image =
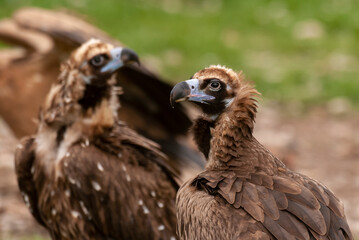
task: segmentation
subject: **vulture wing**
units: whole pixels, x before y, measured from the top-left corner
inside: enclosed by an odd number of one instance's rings
[[[135,131],[127,126],[124,122],[118,121],[116,125],[111,132],[106,133],[98,138],[95,143],[100,148],[105,151],[113,154],[118,155],[119,150],[124,146],[122,145],[130,146],[134,149],[138,150],[148,157],[151,162],[156,163],[160,167],[162,171],[166,173],[171,182],[173,182],[173,187],[177,190],[179,187],[179,173],[176,169],[172,168],[166,156],[162,153],[160,149],[160,145],[140,135]]]
[[[40,215],[38,207],[38,196],[33,178],[33,174],[34,170],[33,164],[35,159],[35,151],[34,153],[35,145],[34,138],[30,137],[25,137],[27,138],[22,139],[16,150],[15,155],[15,169],[19,188],[23,196],[25,202],[30,211],[34,217],[41,225],[45,226],[43,221]]]
[[[74,211],[80,213],[81,217],[91,219],[97,232],[104,236],[116,239],[120,237],[124,239],[170,239],[175,231],[174,204],[175,195],[178,188],[172,171],[159,151],[156,144],[148,140],[142,139],[134,132],[122,126],[110,133],[106,133],[91,145],[76,144],[70,148],[67,157],[63,158],[62,170],[68,179],[64,184],[69,189],[71,198],[75,202],[71,203]],[[135,226],[145,226],[141,231]],[[113,136],[121,133],[118,138]],[[121,203],[127,205],[122,207]]]
[[[311,179],[307,177],[291,172],[292,178],[287,175],[275,176],[271,176],[264,174],[254,173],[249,175],[238,172],[220,171],[205,171],[199,175],[192,185],[212,195],[224,200],[233,211],[231,215],[236,216],[241,216],[238,211],[244,211],[248,214],[257,222],[261,223],[267,229],[262,233],[269,232],[271,238],[282,239],[321,239],[324,237],[331,239],[353,239],[350,232],[348,225],[344,217],[343,205],[327,188]]]

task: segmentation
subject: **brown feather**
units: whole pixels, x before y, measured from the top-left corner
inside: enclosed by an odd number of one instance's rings
[[[277,206],[275,198],[271,195],[267,189],[261,186],[256,186],[256,188],[258,192],[260,202],[264,212],[266,216],[270,217],[271,219],[276,220],[279,218],[280,214],[280,212]]]
[[[353,239],[345,218],[342,204],[327,188],[310,178],[295,172],[291,171],[252,136],[257,104],[255,97],[258,93],[243,77],[232,70],[221,66],[211,66],[196,73],[192,78],[191,84],[198,82],[198,92],[213,98],[200,106],[205,114],[205,118],[215,119],[210,131],[210,148],[207,160],[206,170],[181,187],[177,195],[177,211],[179,235],[181,239],[301,239]],[[208,129],[197,129],[202,126],[198,124],[194,132],[196,139],[204,138],[208,141]],[[220,81],[221,87],[213,92],[208,86],[211,81]],[[223,100],[227,105],[218,113],[218,106],[223,106]],[[197,141],[198,148],[203,148],[201,141]]]
[[[280,211],[280,217],[277,221],[277,222],[281,227],[285,229],[291,234],[297,238],[300,239],[306,240],[310,238],[309,235],[308,230],[304,224],[297,218],[292,215],[286,211]]]
[[[300,194],[293,194],[287,193],[286,195],[288,199],[289,200],[294,201],[300,204],[313,209],[319,209],[320,207],[319,201],[316,199],[312,192],[305,187],[303,186],[301,186],[301,190]]]
[[[259,201],[258,194],[256,191],[254,186],[250,184],[249,184],[244,187],[242,195],[242,201],[241,205],[252,217],[258,221],[263,222],[264,220],[264,214],[263,209],[259,206],[258,201]]]
[[[241,192],[243,184],[243,180],[239,178],[236,178],[235,182],[233,183],[231,191],[236,192]]]
[[[274,190],[285,193],[293,194],[297,194],[301,193],[301,189],[299,185],[295,182],[287,178],[280,177],[276,176],[273,176],[273,184]]]
[[[307,188],[308,186],[311,191],[319,201],[327,206],[329,205],[329,198],[328,196],[323,189],[324,188],[319,187],[315,182],[309,182]]]
[[[271,194],[273,194],[273,196],[276,200],[277,205],[279,210],[283,210],[287,209],[288,205],[288,199],[287,199],[285,194],[284,193],[273,190],[272,192],[271,190]]]
[[[7,102],[0,105],[0,113],[18,138],[35,133],[37,127],[34,120],[37,116],[38,111],[51,87],[59,74],[61,62],[70,55],[73,50],[92,38],[97,38],[117,46],[125,46],[121,42],[111,38],[108,34],[86,21],[83,16],[71,14],[67,11],[56,11],[31,7],[18,9],[10,18],[0,22],[0,40],[10,44],[13,48],[9,48],[14,54],[7,54],[8,50],[1,51],[0,70],[1,74],[0,85],[10,90],[0,96],[0,102]],[[128,123],[129,127],[160,144],[163,152],[169,157],[169,163],[184,180],[193,172],[203,169],[205,161],[202,155],[193,149],[192,143],[187,137],[187,131],[191,123],[187,110],[181,106],[172,109],[168,103],[168,97],[172,86],[148,69],[142,62],[140,66],[126,66],[117,73],[117,85],[122,86],[125,93],[121,97],[121,109],[118,113],[120,119]]]
[[[289,233],[283,228],[270,218],[265,218],[263,225],[264,223],[264,225],[271,233],[276,239],[291,239],[295,240],[296,239],[293,235]]]
[[[321,235],[322,235],[326,234],[327,230],[326,226],[325,221],[319,210],[314,210],[302,205],[292,201],[289,201],[287,210],[296,216],[300,219],[307,225],[315,231]]]
[[[226,194],[228,194],[231,190],[234,183],[236,179],[237,178],[224,178],[219,184],[218,186],[220,190],[224,192]]]
[[[331,191],[325,188],[324,189],[325,192],[329,198],[329,202],[328,207],[337,215],[343,218],[344,216],[344,208],[343,204],[339,200]]]
[[[45,225],[42,219],[37,205],[38,199],[38,195],[35,184],[33,180],[33,174],[35,170],[34,167],[35,154],[34,139],[33,137],[28,137],[21,140],[15,152],[15,170],[17,178],[18,186],[22,193],[25,202],[28,206],[32,214],[37,221],[39,223],[44,226]]]
[[[23,143],[22,150],[16,153],[16,164],[20,190],[29,192],[31,199],[30,207],[34,206],[34,217],[41,220],[53,239],[170,239],[176,237],[175,197],[178,187],[176,173],[168,162],[166,156],[162,153],[158,144],[140,135],[118,119],[117,112],[119,106],[117,92],[114,85],[116,82],[113,74],[102,75],[97,68],[93,68],[89,62],[94,55],[105,54],[110,58],[113,46],[98,40],[90,40],[73,53],[68,61],[63,65],[61,74],[49,93],[40,114],[39,125],[36,135]]]
[[[242,194],[238,192],[237,192],[235,197],[235,201],[233,205],[234,207],[238,209],[239,208],[242,206],[242,200],[243,194]]]
[[[190,131],[194,133],[194,140],[197,145],[199,149],[204,155],[207,159],[209,153],[210,147],[210,143],[211,137],[210,128],[214,126],[213,121],[202,117],[197,119],[190,130]]]

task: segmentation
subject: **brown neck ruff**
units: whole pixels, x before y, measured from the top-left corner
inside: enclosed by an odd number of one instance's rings
[[[69,70],[65,72],[70,72],[71,77],[65,74],[60,75],[58,82],[51,88],[39,117],[40,126],[44,124],[56,131],[64,126],[68,127],[80,124],[82,127],[82,131],[86,131],[89,138],[92,135],[101,134],[104,128],[111,127],[117,120],[117,109],[120,107],[117,95],[121,92],[118,88],[114,86],[116,81],[114,76],[107,80],[107,85],[101,88],[97,88],[90,86],[86,86],[85,82],[82,79],[81,73],[75,70],[71,71]],[[67,65],[62,66],[66,67]]]
[[[214,128],[211,129],[212,138],[210,144],[210,151],[206,170],[218,170],[229,169],[241,171],[249,173],[252,172],[263,171],[269,174],[275,174],[277,167],[277,161],[273,155],[269,153],[252,135],[253,131],[255,118],[257,110],[257,100],[254,98],[260,94],[250,85],[242,86],[237,95],[231,104],[217,119]],[[268,153],[270,157],[263,158],[262,155],[265,152],[268,157]],[[262,168],[261,166],[266,166],[266,168]]]

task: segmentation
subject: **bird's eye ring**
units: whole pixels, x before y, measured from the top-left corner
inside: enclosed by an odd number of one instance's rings
[[[221,84],[217,81],[212,81],[209,85],[210,90],[215,91],[219,91],[221,88]]]
[[[103,65],[105,61],[105,57],[102,55],[97,55],[90,60],[91,65],[96,66],[94,67],[98,67]]]

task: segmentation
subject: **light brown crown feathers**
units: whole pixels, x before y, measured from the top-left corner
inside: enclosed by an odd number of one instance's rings
[[[258,105],[257,104],[257,99],[261,94],[256,90],[251,82],[245,80],[244,75],[242,71],[238,72],[224,66],[218,65],[212,65],[196,73],[193,78],[205,79],[206,78],[215,78],[219,79],[227,84],[227,89],[228,95],[233,95],[233,100],[227,107],[224,112],[227,113],[227,116],[235,126],[240,127],[244,131],[243,133],[246,137],[252,134]]]

